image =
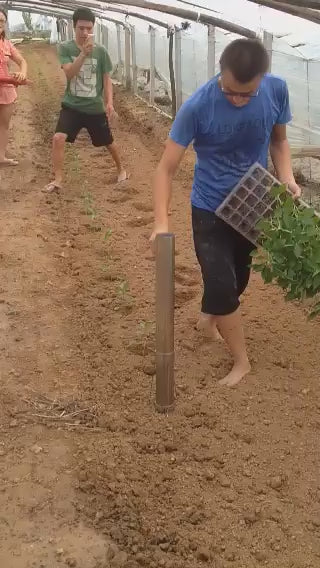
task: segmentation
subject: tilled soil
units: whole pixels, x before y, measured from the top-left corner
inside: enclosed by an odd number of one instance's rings
[[[132,177],[123,186],[117,186],[110,156],[90,146],[85,133],[67,153],[67,179],[62,193],[46,196],[40,190],[50,179],[50,145],[64,82],[53,49],[47,46],[24,47],[34,85],[30,88],[20,89],[10,154],[20,157],[20,167],[0,171],[1,218],[0,345],[1,362],[0,441],[0,565],[6,568],[74,567],[81,568],[159,568],[233,568],[318,568],[320,564],[320,470],[319,447],[320,413],[318,355],[319,321],[308,322],[302,306],[285,303],[280,291],[253,276],[243,309],[253,372],[237,389],[227,390],[217,384],[229,368],[230,360],[224,344],[208,342],[194,330],[201,297],[201,281],[192,246],[189,197],[192,175],[193,155],[187,156],[175,183],[171,220],[177,238],[176,299],[176,411],[167,417],[154,411],[154,264],[147,241],[152,228],[151,179],[170,125],[161,115],[118,89],[115,103],[121,119],[114,133]]]

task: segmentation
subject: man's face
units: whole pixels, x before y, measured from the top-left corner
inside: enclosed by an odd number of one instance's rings
[[[84,20],[78,20],[75,27],[75,35],[77,43],[81,45],[86,42],[90,34],[93,34],[94,25],[92,22]]]
[[[255,98],[259,92],[259,88],[262,77],[260,74],[248,83],[240,83],[235,79],[230,71],[226,69],[222,72],[220,80],[220,87],[222,91],[226,97],[234,106],[238,107],[242,107],[246,105],[250,102],[251,98]]]

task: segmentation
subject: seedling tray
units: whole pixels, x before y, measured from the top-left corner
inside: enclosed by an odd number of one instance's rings
[[[276,200],[272,196],[270,191],[272,187],[280,185],[280,182],[258,163],[255,163],[226,198],[216,211],[216,215],[227,223],[255,245],[258,243],[260,232],[257,228],[257,224],[261,219],[266,218],[272,213],[273,207]]]

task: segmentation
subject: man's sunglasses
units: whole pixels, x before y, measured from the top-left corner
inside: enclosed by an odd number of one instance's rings
[[[220,81],[219,80],[221,90],[225,96],[236,97],[242,98],[245,99],[252,98],[256,98],[259,94],[259,89],[254,93],[242,93],[231,91],[227,89],[224,88],[221,78]]]

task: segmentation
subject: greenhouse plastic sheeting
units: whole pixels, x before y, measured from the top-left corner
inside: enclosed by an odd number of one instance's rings
[[[293,117],[289,130],[290,140],[296,145],[320,145],[320,51],[319,26],[267,8],[262,8],[244,0],[214,0],[199,0],[197,4],[203,4],[204,8],[214,7],[218,14],[211,14],[219,18],[234,21],[259,33],[262,37],[263,29],[284,35],[283,39],[273,38],[272,57],[272,72],[286,79],[289,88]],[[192,21],[188,30],[182,32],[182,60],[181,64],[183,101],[207,80],[208,68],[207,60],[208,46],[207,26]],[[141,68],[150,68],[150,34],[148,33],[149,23],[141,20],[107,10],[105,14],[106,20],[103,20],[109,31],[108,48],[114,67],[119,61],[116,24],[107,21],[109,17],[134,25],[136,30],[137,65]],[[166,32],[162,27],[156,27],[156,68],[160,76],[169,84],[168,51],[168,40]],[[220,29],[215,29],[215,55],[216,71],[218,71],[221,53],[228,43],[237,37]],[[143,14],[169,24],[181,25],[181,19],[167,14],[127,6],[128,10]],[[193,6],[188,6],[179,0],[165,0],[169,5],[191,10]],[[125,52],[124,30],[121,25],[121,61],[124,62]],[[126,5],[117,5],[125,9]]]

